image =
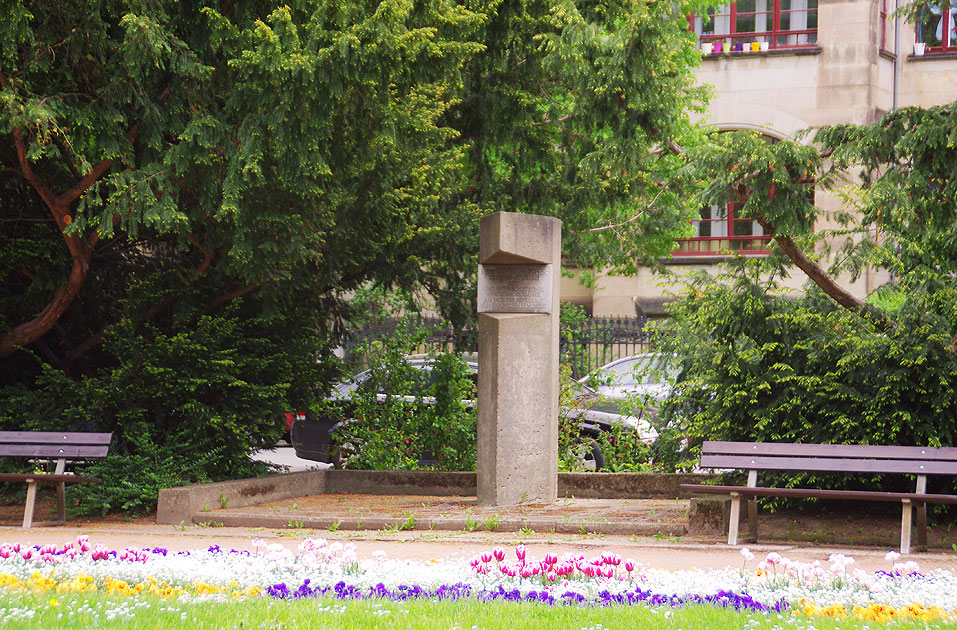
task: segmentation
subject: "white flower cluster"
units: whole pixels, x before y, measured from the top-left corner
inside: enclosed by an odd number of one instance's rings
[[[223,588],[265,589],[282,583],[292,593],[307,581],[311,589],[330,587],[342,581],[365,592],[380,584],[391,591],[403,586],[417,586],[428,591],[455,584],[469,584],[474,591],[502,589],[523,593],[547,591],[557,599],[570,592],[594,601],[604,591],[616,594],[640,590],[666,596],[705,597],[722,591],[748,595],[756,601],[771,606],[783,600],[790,603],[809,602],[821,607],[840,605],[849,607],[879,604],[900,608],[913,604],[937,607],[952,615],[957,609],[957,575],[943,569],[920,575],[915,562],[898,563],[899,557],[888,553],[889,572],[868,573],[853,567],[854,559],[837,553],[825,563],[792,561],[772,552],[754,568],[672,571],[652,569],[635,562],[627,571],[610,578],[602,574],[550,581],[540,575],[523,577],[521,573],[479,572],[464,559],[419,562],[389,558],[382,552],[374,552],[371,558],[359,560],[354,543],[330,543],[322,539],[305,539],[294,553],[281,545],[254,540],[254,553],[213,549],[186,553],[126,552],[94,554],[92,545],[82,544],[80,553],[61,553],[25,554],[26,548],[0,555],[0,577],[7,575],[26,582],[38,573],[61,583],[87,576],[98,582],[109,579],[135,584],[154,580],[181,587],[202,583]],[[547,566],[560,565],[560,558],[542,560]],[[746,563],[755,558],[749,550],[741,550]]]

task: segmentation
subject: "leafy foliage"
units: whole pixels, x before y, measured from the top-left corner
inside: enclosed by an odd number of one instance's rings
[[[740,259],[725,278],[697,277],[675,309],[660,343],[685,359],[676,395],[664,407],[672,418],[685,418],[684,428],[692,439],[719,439],[748,441],[955,446],[957,419],[957,355],[953,341],[957,331],[957,281],[948,274],[902,278],[896,286],[903,298],[894,315],[896,325],[882,332],[868,320],[837,306],[812,285],[805,287],[806,293],[798,298],[777,292],[775,283],[759,275],[753,265]]]
[[[726,277],[715,279],[699,276],[691,282],[666,329],[661,343],[686,359],[685,379],[671,410],[679,409],[691,418],[689,429],[698,438],[953,446],[957,404],[954,387],[957,370],[957,250],[954,246],[954,207],[957,197],[950,175],[957,166],[957,151],[954,147],[954,106],[928,108],[900,108],[870,126],[842,125],[818,130],[811,146],[788,141],[769,144],[748,133],[721,134],[716,152],[700,158],[701,173],[713,180],[705,195],[710,202],[734,196],[747,200],[743,213],[761,220],[782,250],[763,261],[735,261]],[[894,279],[863,302],[834,290],[836,273],[849,271],[852,278],[873,265],[888,269]],[[824,215],[804,191],[812,177],[818,187],[839,193],[850,209],[836,216],[841,228],[812,234],[814,223]],[[786,296],[777,282],[795,261],[825,293],[810,285],[802,296]],[[815,243],[827,237],[839,245],[827,275],[818,265],[826,263],[825,251],[815,251]],[[805,252],[788,251],[788,243],[802,243]]]
[[[296,331],[282,315],[271,318],[242,316],[236,303],[217,316],[202,316],[193,328],[168,335],[154,328],[139,329],[125,320],[106,339],[105,350],[122,360],[90,377],[74,380],[47,365],[33,388],[9,386],[3,390],[5,403],[0,413],[0,426],[6,430],[93,430],[114,432],[109,458],[85,469],[104,480],[103,485],[71,489],[71,493],[96,499],[79,501],[79,509],[99,512],[152,509],[161,487],[264,474],[267,468],[248,459],[251,450],[275,443],[281,430],[277,420],[288,407],[291,385],[322,380],[327,367],[313,359],[305,374],[299,371],[305,360],[293,360],[299,348],[315,347],[309,331]]]
[[[368,367],[367,377],[352,394],[351,418],[345,416],[343,407],[330,403],[323,404],[323,413],[339,417],[344,423],[334,436],[342,460],[347,468],[389,470],[419,469],[423,467],[441,470],[474,470],[476,458],[476,414],[474,404],[466,404],[476,398],[475,387],[463,358],[455,353],[436,353],[431,356],[428,383],[424,373],[410,365],[406,357],[428,331],[413,332],[409,327],[399,327],[397,334],[379,342],[373,342],[364,353]]]
[[[666,3],[629,0],[595,3],[573,2],[565,0],[509,3],[492,0],[468,5],[486,15],[477,37],[486,47],[470,63],[464,77],[464,99],[450,110],[448,118],[466,149],[466,169],[473,184],[468,195],[478,207],[556,216],[563,220],[563,250],[582,265],[610,266],[620,271],[634,271],[637,264],[657,265],[657,258],[672,250],[672,237],[686,229],[691,211],[684,157],[661,148],[665,142],[694,146],[701,136],[690,120],[688,111],[702,109],[708,90],[695,85],[694,69],[700,61],[694,35],[687,27],[687,13],[703,8],[703,3]]]
[[[692,80],[698,56],[683,16],[694,6],[629,0],[600,4],[547,0],[528,3],[294,0],[282,5],[256,0],[209,5],[165,0],[112,2],[8,2],[0,32],[0,383],[6,388],[0,418],[14,427],[33,426],[24,410],[49,411],[40,423],[116,430],[119,450],[144,477],[140,498],[120,496],[101,505],[145,505],[159,483],[247,474],[249,449],[273,439],[277,410],[314,406],[337,376],[327,360],[356,312],[347,299],[356,292],[397,290],[423,297],[459,328],[473,315],[478,220],[489,211],[506,210],[555,215],[565,220],[568,253],[581,262],[628,268],[668,251],[672,234],[685,228],[683,156],[659,149],[674,141],[692,145],[699,136],[687,115],[706,95]]]

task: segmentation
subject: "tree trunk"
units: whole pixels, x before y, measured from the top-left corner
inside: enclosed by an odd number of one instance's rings
[[[838,285],[832,277],[816,263],[809,258],[794,242],[790,237],[777,234],[773,226],[763,216],[755,215],[755,220],[761,225],[765,232],[773,236],[779,247],[792,261],[802,271],[830,297],[843,307],[864,316],[881,329],[886,330],[891,324],[885,315],[880,311],[862,300],[858,299]]]
[[[58,288],[50,301],[34,318],[15,327],[7,334],[0,338],[0,357],[7,356],[20,347],[25,347],[43,335],[54,326],[78,294],[85,282],[89,269],[92,250],[84,239],[73,236],[63,235],[72,258],[72,268],[66,283]]]

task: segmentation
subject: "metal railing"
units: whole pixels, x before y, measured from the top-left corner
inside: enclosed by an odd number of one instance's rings
[[[581,378],[591,371],[619,358],[652,351],[651,334],[646,326],[647,317],[596,317],[582,320],[570,326],[563,326],[560,332],[560,354],[562,362],[570,366],[574,378]],[[412,353],[424,354],[434,350],[445,351],[478,352],[478,330],[473,327],[457,331],[441,319],[422,317],[409,320],[383,319],[367,326],[353,335],[343,346],[347,358],[354,357],[356,348],[367,341],[384,338],[396,334],[400,321],[404,321],[414,329],[427,331],[426,336]]]

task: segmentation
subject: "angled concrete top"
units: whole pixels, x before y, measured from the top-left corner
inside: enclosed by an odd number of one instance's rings
[[[556,243],[560,244],[561,230],[561,221],[556,218],[537,215],[503,212],[498,212],[481,218],[480,264],[546,264],[559,262],[556,258]]]

